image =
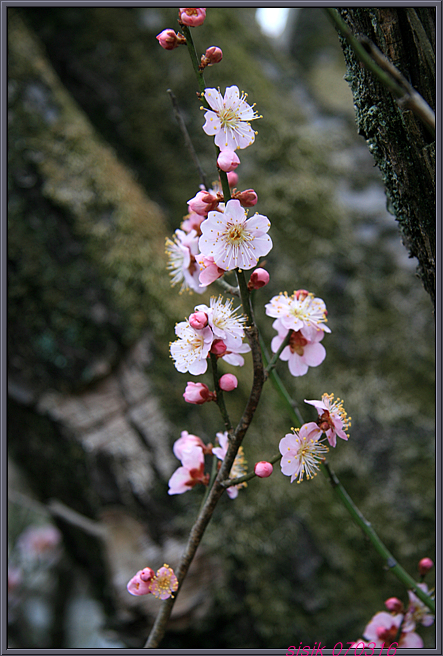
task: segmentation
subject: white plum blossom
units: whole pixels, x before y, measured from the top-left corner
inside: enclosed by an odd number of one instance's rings
[[[177,370],[182,373],[188,372],[193,375],[199,375],[205,372],[207,368],[207,359],[213,340],[213,334],[209,325],[201,330],[196,330],[190,325],[188,320],[176,324],[175,331],[179,339],[170,344],[170,352]]]
[[[246,101],[246,94],[241,95],[237,86],[226,87],[224,98],[216,88],[205,89],[204,96],[211,109],[205,112],[205,123],[202,129],[210,136],[215,136],[215,143],[222,151],[227,150],[232,151],[245,148],[253,143],[255,139],[255,133],[252,129],[249,122],[260,117]]]
[[[299,429],[293,429],[294,433],[288,433],[280,440],[279,449],[282,456],[281,463],[281,469],[283,474],[287,476],[291,476],[291,484],[295,479],[299,484],[306,475],[307,481],[316,475],[319,468],[319,464],[325,456],[328,451],[328,447],[323,444],[318,438],[316,431],[311,431],[311,424],[305,424]]]
[[[205,313],[208,318],[208,324],[211,328],[215,337],[223,340],[229,350],[229,345],[236,346],[240,345],[244,336],[244,328],[243,326],[245,319],[244,315],[239,316],[235,315],[238,309],[233,309],[231,299],[224,300],[222,296],[217,297],[219,298],[211,297],[209,306],[201,304],[195,307],[195,311],[200,311]]]
[[[200,294],[206,290],[206,287],[200,284],[199,277],[201,268],[196,259],[199,251],[198,246],[198,235],[196,231],[192,230],[188,233],[178,229],[174,233],[173,241],[168,238],[166,240],[166,253],[169,259],[167,267],[170,272],[172,286],[181,283],[180,293],[186,290],[192,290]]]
[[[304,337],[312,340],[313,335],[316,331],[321,330],[325,332],[331,332],[329,328],[326,324],[327,320],[327,313],[325,304],[323,300],[304,290],[297,290],[290,296],[285,292],[273,297],[269,303],[265,305],[266,315],[279,319],[281,324],[286,330],[301,331]]]
[[[227,202],[223,212],[217,211],[209,212],[208,217],[201,225],[202,234],[199,239],[199,248],[202,255],[213,258],[215,264],[226,272],[236,268],[249,269],[255,267],[260,257],[268,254],[272,247],[272,239],[266,234],[271,226],[267,217],[257,213],[248,219],[247,211],[243,208],[238,200],[233,199]]]

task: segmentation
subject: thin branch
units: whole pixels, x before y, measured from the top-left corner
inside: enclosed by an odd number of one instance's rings
[[[205,175],[202,169],[198,158],[179,108],[177,100],[171,89],[167,89],[167,92],[170,96],[173,107],[175,117],[185,140],[185,144],[190,154],[197,169],[201,182],[206,190],[208,189],[206,181]]]

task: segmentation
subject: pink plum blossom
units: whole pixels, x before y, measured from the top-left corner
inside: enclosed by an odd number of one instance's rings
[[[257,213],[248,219],[247,214],[238,200],[233,199],[227,202],[224,212],[209,212],[208,218],[201,224],[202,235],[199,239],[199,246],[201,254],[214,258],[215,264],[227,272],[236,268],[251,269],[256,265],[260,257],[268,254],[272,247],[272,242],[267,233],[270,227],[268,218]]]
[[[219,383],[220,389],[224,391],[228,392],[232,391],[238,387],[238,381],[235,375],[231,374],[225,374],[219,378]]]
[[[209,474],[204,474],[204,456],[202,448],[198,446],[190,445],[182,449],[180,459],[183,467],[179,467],[172,475],[169,481],[169,486],[168,495],[181,494],[193,488],[196,484],[201,483],[207,486],[209,479]]]
[[[323,300],[304,290],[297,290],[290,296],[285,292],[273,297],[269,303],[265,305],[266,315],[279,319],[282,326],[288,330],[301,331],[302,335],[312,341],[314,333],[320,330],[327,332],[331,332],[328,326],[326,326],[327,316],[326,306]]]
[[[170,50],[174,49],[180,45],[186,44],[186,40],[184,36],[180,34],[175,33],[175,31],[171,29],[166,29],[159,33],[156,38],[163,49]]]
[[[309,424],[305,424],[299,429],[293,429],[294,433],[288,433],[280,440],[279,449],[282,456],[281,463],[281,471],[286,476],[291,476],[291,483],[295,480],[300,484],[304,477],[308,480],[316,476],[319,464],[324,458],[329,449],[318,439],[318,435],[312,432]]]
[[[183,395],[184,399],[187,403],[199,405],[209,401],[215,400],[215,394],[209,390],[208,386],[202,383],[198,383],[188,382],[185,391]]]
[[[206,15],[206,8],[179,8],[179,21],[184,24],[188,26],[195,27],[200,25],[204,22]]]
[[[258,197],[256,193],[253,189],[249,189],[241,192],[235,192],[232,197],[240,201],[241,205],[246,208],[252,207],[256,205],[258,201]]]
[[[305,400],[306,403],[314,406],[317,410],[319,417],[317,424],[320,431],[325,433],[331,446],[335,448],[337,435],[344,440],[349,440],[349,435],[344,431],[348,430],[351,424],[351,417],[348,417],[346,412],[343,406],[343,402],[337,398],[334,402],[334,395],[324,393],[320,401],[312,400]]]
[[[208,326],[200,330],[195,330],[189,323],[189,321],[184,321],[177,324],[175,328],[175,332],[179,339],[170,344],[170,352],[177,370],[182,373],[190,372],[193,375],[199,375],[205,372],[207,368],[207,357],[211,348],[213,337],[212,331]]]
[[[213,257],[209,256],[209,257],[199,254],[196,259],[200,267],[200,271],[199,280],[201,286],[205,287],[224,275],[225,270],[216,265]]]
[[[223,57],[223,53],[220,47],[212,46],[206,49],[205,54],[202,58],[202,60],[204,56],[205,65],[210,66],[214,64],[219,63]]]
[[[434,563],[430,558],[426,557],[420,560],[418,566],[419,572],[421,576],[425,576],[427,572],[431,570],[434,565]]]
[[[296,331],[292,330],[290,332],[289,344],[283,348],[279,358],[283,361],[287,361],[290,373],[296,377],[306,374],[309,367],[315,367],[322,363],[326,355],[324,347],[319,342],[324,338],[324,332],[321,330],[316,330],[312,335],[312,339],[306,338],[301,330]],[[283,342],[287,338],[288,331],[282,324],[281,319],[276,319],[272,325],[278,332],[271,342],[271,348],[274,353],[278,351]]]
[[[380,647],[384,644],[389,646],[396,638],[398,631],[403,619],[403,615],[399,614],[393,615],[384,611],[378,613],[374,616],[366,627],[363,634],[363,638],[369,642],[375,643],[375,648]],[[398,648],[419,648],[423,647],[423,642],[420,636],[412,631],[402,631],[398,643]]]
[[[181,283],[181,292],[187,290],[191,290],[200,294],[204,292],[206,288],[201,285],[199,278],[201,269],[196,259],[198,252],[198,235],[196,231],[192,230],[188,233],[178,229],[174,233],[173,241],[166,239],[166,253],[169,259],[167,267],[170,272],[172,286]]]
[[[244,359],[241,354],[248,353],[251,349],[249,345],[250,344],[242,343],[237,346],[231,343],[229,343],[228,349],[222,357],[224,361],[233,366],[244,366]]]
[[[255,464],[254,471],[257,476],[261,478],[269,477],[272,474],[273,470],[273,465],[269,462],[265,461],[261,461]]]
[[[245,148],[253,143],[255,139],[255,134],[250,125],[250,121],[261,118],[246,101],[246,94],[241,95],[237,86],[227,87],[224,98],[216,88],[205,89],[204,96],[211,109],[205,112],[205,122],[203,129],[209,136],[215,136],[215,143],[220,149],[233,151]]]
[[[269,274],[265,269],[261,268],[256,268],[252,273],[249,280],[248,285],[248,290],[250,291],[258,289],[268,284],[270,278]]]
[[[185,215],[183,221],[181,225],[181,229],[185,232],[190,233],[193,229],[199,237],[201,233],[200,226],[203,220],[206,218],[205,215],[201,215],[191,211],[189,214]]]
[[[212,344],[210,352],[215,355],[219,357],[224,355],[227,351],[227,347],[223,340],[219,339],[215,339]]]
[[[173,597],[173,593],[178,589],[178,581],[173,569],[166,564],[158,569],[151,583],[151,591],[153,595],[162,600],[168,599],[169,597]]]
[[[196,196],[187,201],[189,211],[206,217],[209,211],[214,211],[218,207],[220,200],[217,195],[205,190],[197,192]]]
[[[173,452],[177,459],[181,460],[184,450],[191,446],[196,446],[202,449],[204,454],[212,453],[212,445],[206,445],[198,436],[188,433],[188,431],[181,431],[181,437],[177,440],[176,440],[173,446]]]
[[[227,176],[229,187],[232,188],[236,186],[238,182],[238,174],[234,171],[232,171],[227,173]]]
[[[208,324],[208,315],[203,311],[196,311],[190,315],[189,319],[189,323],[194,329],[199,330],[205,328]]]
[[[240,163],[240,159],[234,151],[229,150],[221,151],[217,159],[217,164],[220,170],[227,172],[230,172],[237,168]]]
[[[154,571],[150,568],[147,567],[142,570],[139,570],[130,580],[127,585],[127,589],[130,594],[138,596],[149,594],[151,593],[151,583],[154,576]]]

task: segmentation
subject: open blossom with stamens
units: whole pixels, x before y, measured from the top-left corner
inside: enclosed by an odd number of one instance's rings
[[[311,339],[307,338],[301,330],[296,331],[292,330],[290,332],[289,344],[285,346],[280,355],[280,359],[288,362],[289,371],[292,375],[297,377],[306,374],[308,368],[318,366],[324,359],[326,355],[325,348],[319,342],[323,339],[324,335],[323,330],[316,330],[310,333]],[[271,342],[271,350],[276,353],[288,335],[288,331],[282,324],[281,319],[276,319],[272,325],[278,332]]]
[[[215,136],[215,143],[220,149],[233,151],[245,148],[253,143],[255,139],[255,133],[252,129],[249,122],[256,119],[261,118],[246,101],[246,94],[241,95],[237,86],[226,87],[224,98],[216,88],[205,89],[204,96],[211,109],[205,112],[205,122],[203,129],[209,136]]]
[[[181,437],[177,440],[175,442],[173,446],[173,452],[177,459],[181,460],[184,450],[191,446],[197,446],[201,448],[204,454],[212,453],[212,445],[207,445],[202,441],[200,437],[189,433],[186,430],[181,432]]]
[[[173,593],[178,589],[178,581],[173,569],[166,564],[158,569],[151,583],[151,593],[158,598],[162,600],[168,599],[169,597],[173,597]]]
[[[348,417],[346,412],[343,407],[343,402],[337,398],[334,402],[334,394],[330,394],[324,393],[320,401],[314,400],[305,400],[306,403],[314,406],[317,410],[319,418],[316,422],[320,431],[325,433],[331,446],[335,448],[337,435],[342,439],[348,440],[349,436],[346,432],[349,428],[351,424],[351,417]]]
[[[217,297],[211,297],[209,306],[201,304],[195,307],[195,312],[202,312],[206,314],[208,323],[212,330],[215,337],[223,340],[227,346],[240,344],[244,336],[244,325],[245,317],[236,315],[238,308],[234,309],[231,299],[224,300],[222,296]]]
[[[201,225],[202,234],[198,241],[201,254],[208,257],[213,257],[215,264],[224,270],[229,271],[236,268],[251,269],[256,265],[260,257],[268,254],[272,247],[271,238],[266,234],[271,226],[267,217],[257,213],[250,218],[247,218],[247,213],[238,200],[233,199],[227,202],[223,212],[209,212],[208,217]]]
[[[206,327],[201,330],[195,330],[189,323],[189,321],[184,321],[176,324],[175,331],[179,339],[170,344],[170,352],[177,370],[182,373],[188,372],[193,375],[199,375],[205,372],[207,368],[207,359],[213,340],[213,333],[209,326]]]
[[[247,472],[247,464],[242,446],[240,446],[228,477],[232,479],[245,475]],[[220,446],[212,448],[212,453],[221,460],[224,460],[228,449],[229,443],[228,433],[225,431],[224,433],[220,432],[216,434]],[[227,494],[232,500],[238,496],[238,490],[247,486],[246,481],[237,485],[234,485],[227,488]]]
[[[285,292],[273,297],[269,303],[265,305],[266,315],[279,319],[282,326],[288,330],[301,331],[304,337],[311,339],[314,333],[319,330],[326,332],[331,332],[329,328],[326,324],[327,319],[326,317],[327,313],[325,304],[323,300],[304,290],[297,290],[290,296]]]
[[[181,450],[180,458],[182,465],[172,475],[168,483],[169,487],[168,494],[170,495],[181,494],[193,488],[196,484],[200,483],[207,485],[209,481],[209,474],[204,474],[204,456],[202,448],[196,445],[191,444]]]
[[[192,290],[200,294],[204,292],[206,287],[201,284],[199,278],[201,269],[196,259],[198,252],[198,236],[197,232],[193,230],[188,233],[178,229],[176,230],[172,241],[167,238],[165,251],[168,256],[169,260],[167,267],[170,272],[172,286],[181,283],[180,293],[187,290]]]
[[[402,614],[393,615],[384,611],[378,613],[374,616],[366,627],[363,634],[364,639],[371,643],[375,643],[375,648],[385,645],[389,645],[396,641],[399,648],[423,648],[423,643],[421,637],[412,630],[406,631],[402,626],[402,631],[398,640],[396,640],[398,631],[402,622],[403,618]]]
[[[294,433],[288,433],[280,440],[279,449],[282,455],[281,464],[282,473],[287,476],[291,476],[291,484],[295,479],[299,484],[305,476],[308,480],[312,478],[316,475],[319,468],[319,464],[329,449],[318,439],[318,435],[311,431],[309,424],[305,424],[299,429],[293,429]]]

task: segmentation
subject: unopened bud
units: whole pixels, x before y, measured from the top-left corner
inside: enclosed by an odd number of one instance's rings
[[[235,375],[231,374],[224,374],[219,380],[219,384],[220,388],[224,391],[229,392],[237,388],[238,384],[238,381]]]
[[[180,34],[175,33],[174,29],[166,29],[159,33],[156,37],[160,45],[166,50],[170,50],[174,49],[180,45],[186,44],[186,40],[184,36]]]
[[[215,399],[215,394],[209,390],[208,386],[202,383],[198,383],[188,382],[183,396],[187,403],[195,404],[199,405],[204,403]]]
[[[214,354],[218,356],[221,356],[225,354],[227,350],[226,344],[221,339],[217,339],[213,341],[210,351]]]
[[[233,198],[238,199],[243,207],[252,207],[256,205],[258,198],[256,193],[253,189],[249,189],[241,192],[237,192],[233,194]]]
[[[232,188],[236,186],[238,182],[238,176],[236,172],[234,171],[230,171],[232,172],[228,172],[227,175],[228,181],[230,188]]]
[[[149,581],[153,578],[155,574],[153,570],[148,567],[146,567],[142,570],[141,570],[139,575],[140,579],[144,582],[148,582]]]
[[[432,560],[430,558],[426,557],[419,561],[418,567],[420,575],[423,576],[429,571],[433,568],[434,564]]]
[[[397,614],[403,612],[404,607],[403,606],[403,602],[397,598],[393,597],[388,599],[384,602],[386,607],[388,611],[393,612]]]
[[[265,269],[261,268],[256,268],[253,272],[250,277],[248,284],[248,290],[251,291],[262,287],[268,284],[270,278],[269,274]]]
[[[257,476],[262,478],[269,477],[272,473],[273,469],[273,465],[269,462],[265,461],[261,461],[255,464],[254,471]]]
[[[213,64],[218,63],[222,60],[223,56],[222,50],[218,47],[216,46],[212,46],[207,49],[205,53],[205,57],[209,60],[209,65]]]
[[[221,151],[218,157],[217,162],[218,167],[223,171],[230,172],[237,168],[240,163],[240,159],[234,151],[229,150]]]
[[[188,201],[188,207],[190,212],[194,212],[200,215],[206,216],[209,212],[214,210],[218,207],[219,202],[218,198],[206,191],[199,191],[196,196]]]
[[[191,327],[197,330],[200,330],[206,327],[208,323],[208,317],[206,313],[202,311],[198,311],[193,313],[189,316],[189,323]]]

